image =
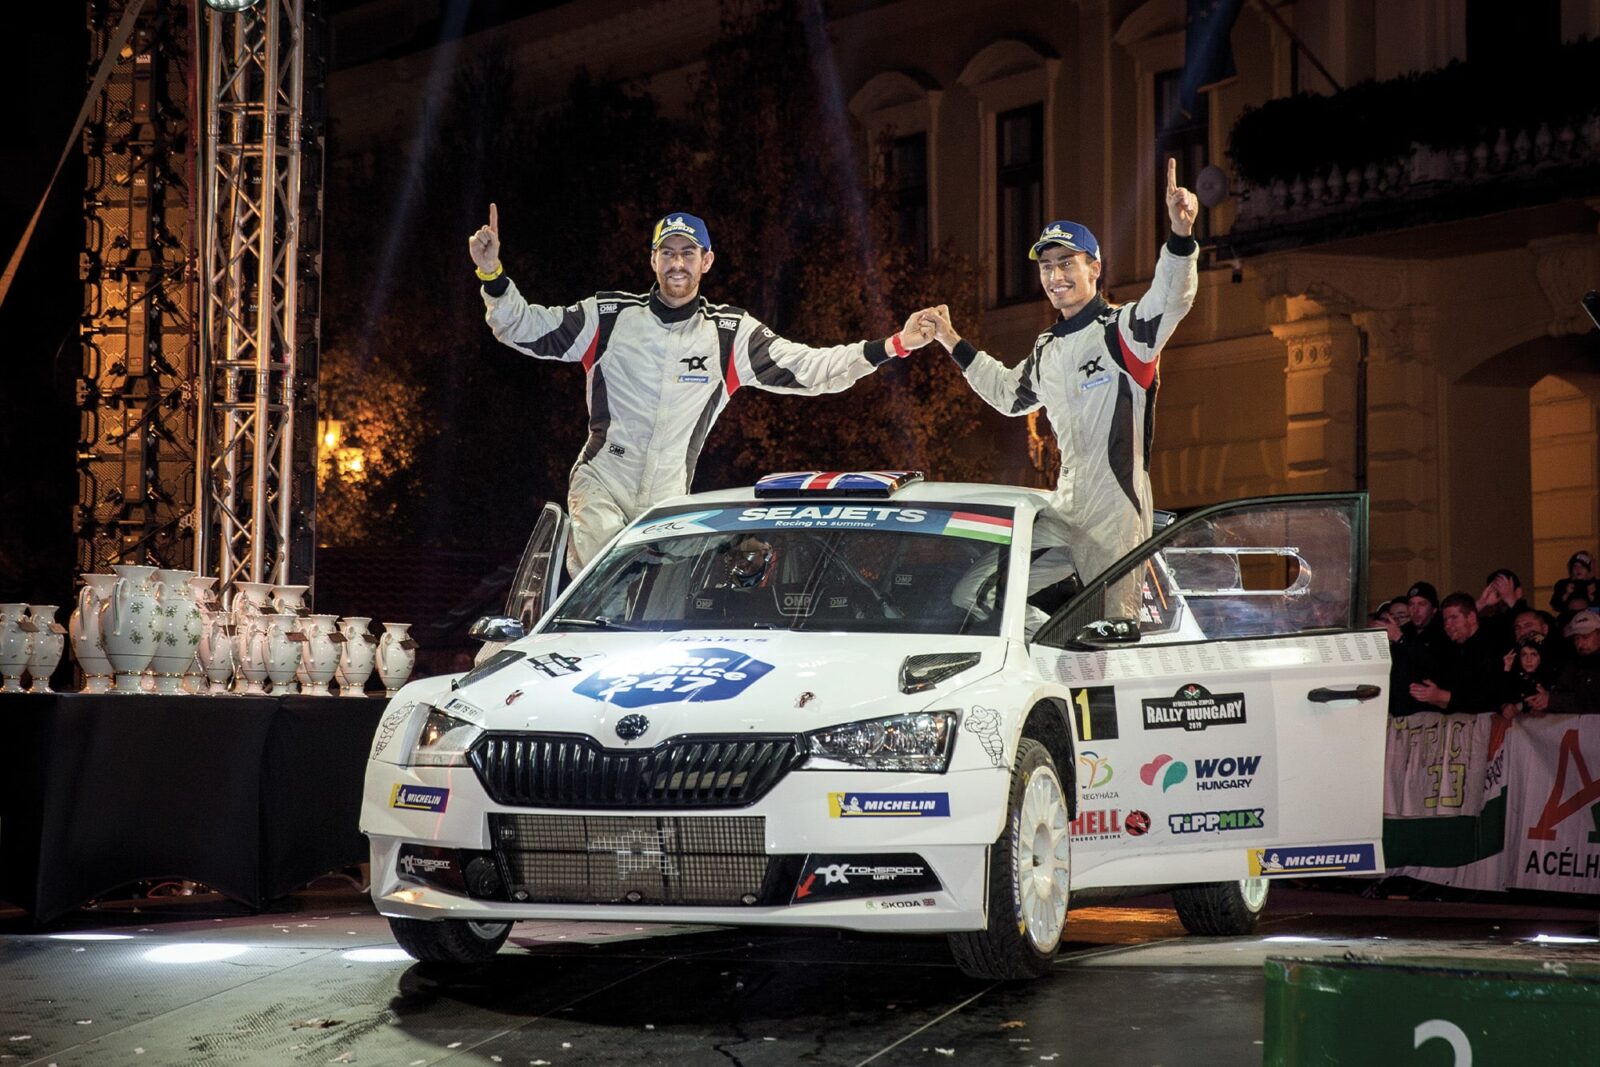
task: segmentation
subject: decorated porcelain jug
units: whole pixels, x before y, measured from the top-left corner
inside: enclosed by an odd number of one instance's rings
[[[329,683],[338,667],[340,658],[340,648],[345,640],[335,627],[338,615],[306,615],[301,620],[301,631],[306,640],[301,646],[300,676],[302,680],[302,691],[310,695],[330,696]]]
[[[279,612],[261,617],[266,626],[266,666],[273,693],[281,693],[294,681],[301,657],[300,650],[305,638],[299,630],[297,617]]]
[[[162,569],[153,576],[156,595],[152,629],[154,649],[149,668],[156,692],[165,694],[182,693],[182,681],[194,658],[200,635],[200,613],[188,581],[196,576],[191,570]]]
[[[119,578],[114,574],[83,573],[84,585],[79,592],[76,606],[69,619],[69,633],[74,654],[85,676],[84,693],[103,693],[109,690],[114,670],[103,649],[100,628],[101,608],[112,593]]]
[[[0,604],[0,682],[0,692],[22,692],[21,678],[27,667],[32,649],[32,637],[31,628],[24,630],[23,623],[26,617],[27,605],[20,603]]]
[[[32,627],[32,649],[27,665],[30,681],[29,693],[52,693],[49,680],[61,658],[66,639],[65,630],[56,620],[57,605],[31,605],[29,616],[25,624]]]
[[[370,633],[368,626],[371,620],[366,617],[347,617],[338,624],[346,640],[342,646],[338,676],[341,695],[365,696],[365,688],[375,666],[377,637]]]
[[[409,623],[383,623],[385,633],[379,639],[376,657],[377,668],[387,697],[393,697],[410,676],[416,661],[416,643],[408,637]]]
[[[100,628],[103,648],[117,675],[112,691],[125,694],[142,693],[141,679],[154,653],[152,622],[157,604],[152,578],[157,568],[140,565],[115,565],[112,569],[120,577],[100,611]]]

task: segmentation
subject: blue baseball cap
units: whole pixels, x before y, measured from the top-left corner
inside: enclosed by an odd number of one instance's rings
[[[1052,244],[1064,247],[1072,251],[1085,253],[1093,259],[1099,260],[1098,242],[1089,229],[1081,224],[1066,220],[1056,220],[1048,224],[1030,250],[1029,255],[1030,260],[1037,260],[1044,249]]]
[[[651,244],[652,250],[657,249],[665,238],[676,235],[685,236],[702,248],[709,251],[712,247],[708,229],[704,221],[695,215],[679,212],[673,212],[663,217],[655,226]]]

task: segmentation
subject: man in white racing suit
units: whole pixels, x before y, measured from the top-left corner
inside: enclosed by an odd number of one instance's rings
[[[1161,251],[1150,289],[1133,305],[1111,305],[1097,292],[1101,266],[1097,240],[1084,225],[1064,220],[1049,223],[1029,253],[1039,264],[1041,285],[1060,319],[1036,340],[1031,355],[1010,369],[957,336],[945,308],[935,309],[936,336],[947,347],[978,396],[1004,414],[1020,417],[1043,406],[1057,436],[1062,465],[1049,507],[1036,518],[1035,546],[1068,545],[1081,578],[1087,583],[1152,533],[1153,508],[1148,466],[1161,349],[1194,302],[1198,286],[1198,244],[1191,234],[1199,204],[1193,193],[1177,185],[1175,160],[1169,160],[1166,195],[1172,234]],[[1138,582],[1126,580],[1107,591],[1106,614],[1138,616]]]
[[[650,263],[657,282],[648,293],[601,292],[564,308],[529,304],[501,269],[497,206],[491,203],[488,223],[469,238],[469,249],[482,289],[487,321],[497,340],[535,358],[581,363],[587,375],[589,436],[570,474],[568,500],[571,524],[567,567],[574,575],[616,532],[659,501],[687,492],[705,439],[734,392],[745,385],[773,392],[812,395],[843,390],[893,356],[904,356],[933,338],[932,313],[915,312],[901,332],[887,339],[816,348],[785,340],[740,308],[711,303],[699,294],[700,281],[715,261],[707,226],[695,215],[676,211],[660,219],[652,235]]]

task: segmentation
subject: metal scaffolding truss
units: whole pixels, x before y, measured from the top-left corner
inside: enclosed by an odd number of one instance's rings
[[[305,417],[316,386],[314,345],[309,368],[302,367],[301,261],[303,113],[306,67],[305,0],[265,0],[244,12],[230,15],[203,6],[203,71],[199,85],[205,120],[198,229],[203,298],[200,310],[201,436],[196,461],[199,520],[196,541],[196,569],[219,577],[223,589],[239,581],[291,582],[308,577],[311,559],[293,559],[296,548],[309,558],[312,543],[294,533],[313,509],[305,479],[295,476],[297,416]],[[301,377],[309,369],[309,396],[300,398]],[[319,152],[312,185],[321,185]],[[299,432],[314,434],[314,421]]]

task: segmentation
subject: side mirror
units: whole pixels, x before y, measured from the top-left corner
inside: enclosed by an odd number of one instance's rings
[[[469,636],[480,641],[507,643],[524,637],[526,632],[521,620],[508,617],[485,616],[473,623],[469,631]]]
[[[1071,645],[1078,648],[1099,649],[1134,644],[1140,642],[1141,636],[1138,620],[1130,618],[1100,619],[1083,627],[1074,635]]]

